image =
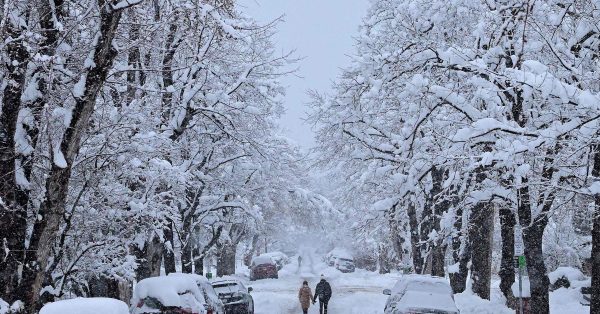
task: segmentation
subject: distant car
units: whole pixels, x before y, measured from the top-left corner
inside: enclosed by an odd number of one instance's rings
[[[390,296],[385,304],[384,314],[423,314],[427,313],[444,314],[458,314],[460,313],[455,304],[451,287],[445,278],[426,275],[404,275],[396,284],[392,289],[385,289],[383,293]]]
[[[341,257],[337,258],[333,266],[342,272],[345,273],[355,272],[355,265],[354,260],[349,258],[348,258]]]
[[[290,263],[290,258],[285,254],[281,252],[275,251],[276,252],[272,252],[261,254],[266,256],[270,256],[276,264],[278,270],[281,270],[285,265]]]
[[[325,256],[325,261],[329,266],[334,267],[341,271],[346,273],[355,271],[355,266],[354,259],[351,253],[346,250],[342,248],[335,248]]]
[[[246,288],[240,280],[230,279],[223,279],[221,280],[217,279],[211,283],[225,307],[225,312],[228,314],[254,314],[254,301],[250,293],[253,289],[250,287]]]
[[[42,307],[39,313],[42,314],[68,314],[75,313],[98,314],[129,314],[129,310],[127,304],[119,300],[108,298],[75,298],[73,299],[61,300],[59,301],[48,303]]]
[[[269,278],[273,278],[278,279],[278,272],[277,265],[270,256],[264,255],[260,255],[253,258],[250,267],[250,280],[264,279]]]
[[[181,278],[188,278],[194,281],[202,293],[205,300],[205,306],[207,310],[207,314],[226,314],[225,308],[223,303],[220,299],[217,293],[208,279],[203,276],[195,274],[177,273],[172,273],[168,275],[168,277]]]
[[[136,284],[134,288],[134,294],[132,300],[132,314],[153,314],[157,313],[166,314],[212,314],[207,310],[208,305],[202,292],[194,280],[188,277],[161,276],[143,279]]]

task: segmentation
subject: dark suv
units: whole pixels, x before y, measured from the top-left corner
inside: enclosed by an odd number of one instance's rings
[[[223,303],[225,307],[225,312],[228,314],[254,314],[254,303],[253,298],[250,294],[252,288],[250,287],[246,288],[240,281],[233,279],[217,279],[211,283],[215,291],[217,292],[220,299]]]
[[[250,280],[254,281],[253,280],[269,278],[273,278],[278,279],[278,273],[277,266],[270,256],[261,255],[253,258],[252,262],[250,266]]]

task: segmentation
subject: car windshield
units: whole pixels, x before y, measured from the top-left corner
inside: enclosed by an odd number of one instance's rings
[[[352,259],[340,258],[341,261],[349,263],[352,263],[353,261]]]
[[[234,282],[230,282],[226,283],[219,283],[213,284],[213,286],[214,290],[218,293],[229,293],[236,292],[240,290],[240,288],[238,284]]]

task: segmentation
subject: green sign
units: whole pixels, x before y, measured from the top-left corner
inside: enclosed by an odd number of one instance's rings
[[[518,262],[519,268],[520,268],[524,269],[526,266],[526,260],[525,256],[519,256],[518,258]]]
[[[207,272],[206,274],[206,278],[208,279],[212,279],[212,273],[211,272]]]

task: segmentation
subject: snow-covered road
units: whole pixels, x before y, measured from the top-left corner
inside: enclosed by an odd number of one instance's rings
[[[348,314],[367,314],[382,313],[387,297],[381,293],[383,289],[391,287],[398,279],[398,275],[380,275],[358,269],[355,273],[344,274],[333,268],[326,266],[313,252],[305,252],[303,255],[304,259],[302,267],[298,267],[296,258],[293,259],[293,263],[286,265],[279,273],[281,278],[255,281],[250,283],[254,290],[253,292],[256,314],[275,314],[302,313],[297,295],[303,280],[307,280],[313,292],[322,273],[332,286],[333,295],[329,305],[329,314],[343,313]],[[318,303],[309,309],[309,314],[318,313]]]
[[[311,251],[303,252],[304,261],[302,267],[298,268],[297,257],[292,258],[293,262],[285,266],[279,273],[279,279],[269,279],[247,282],[252,287],[256,314],[285,314],[302,313],[297,295],[303,280],[307,280],[313,292],[322,273],[332,286],[333,295],[329,305],[329,314],[382,314],[388,296],[382,294],[383,289],[393,287],[399,278],[400,274],[380,274],[359,269],[355,272],[346,274],[326,265],[317,254]],[[497,288],[493,290],[494,297],[492,301],[483,300],[469,293],[455,294],[456,303],[462,314],[505,314],[516,313],[506,307]],[[565,313],[564,309],[569,308],[569,313],[585,313],[590,309],[582,306],[572,298],[567,296],[567,292],[558,291],[551,294],[551,313]],[[318,303],[309,309],[309,314],[319,313]]]

